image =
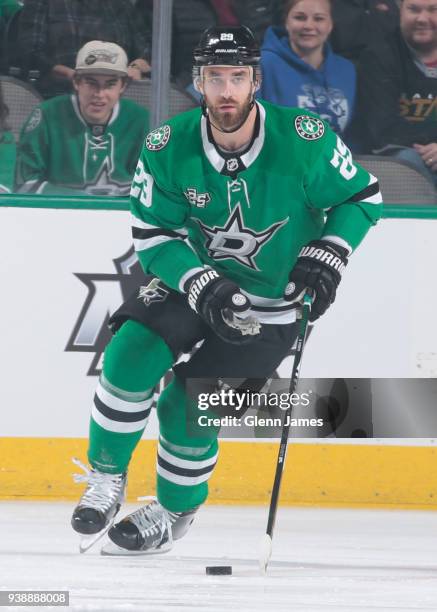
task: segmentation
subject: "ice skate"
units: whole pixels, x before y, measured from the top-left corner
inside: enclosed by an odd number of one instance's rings
[[[73,513],[71,524],[74,530],[81,535],[79,549],[82,554],[90,549],[94,544],[104,536],[111,527],[123,501],[124,497],[127,479],[126,474],[110,474],[101,472],[95,469],[89,469],[77,459],[73,459],[73,462],[84,470],[85,474],[75,474],[74,479],[76,483],[87,482],[87,487]]]
[[[101,553],[105,555],[142,555],[163,553],[169,551],[173,545],[173,541],[181,538],[185,535],[193,521],[198,507],[186,512],[171,512],[166,509],[154,498],[149,504],[132,513],[110,528],[108,535],[111,541],[103,547]]]

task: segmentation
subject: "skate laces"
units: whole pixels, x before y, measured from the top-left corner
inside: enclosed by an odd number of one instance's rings
[[[89,507],[98,510],[105,511],[122,498],[126,479],[124,474],[110,474],[97,471],[89,468],[76,458],[71,460],[86,473],[82,474],[73,474],[74,483],[80,483],[87,482],[88,485],[80,500],[79,505]]]
[[[172,524],[179,518],[179,513],[174,513],[167,510],[159,503],[155,496],[146,496],[138,498],[139,501],[146,500],[152,500],[151,503],[139,509],[129,516],[129,520],[135,525],[144,537],[148,537],[162,534],[162,539],[167,529],[168,535],[168,545],[173,546]]]

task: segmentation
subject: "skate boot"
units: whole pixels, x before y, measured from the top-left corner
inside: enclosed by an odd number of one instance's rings
[[[110,528],[108,535],[111,542],[102,549],[102,555],[140,555],[162,553],[172,549],[173,541],[181,538],[185,535],[193,521],[198,507],[185,512],[171,512],[165,508],[154,498],[149,504],[132,513]]]
[[[87,482],[87,487],[72,515],[71,524],[74,530],[81,534],[80,550],[81,554],[86,551],[104,535],[112,525],[123,501],[127,479],[126,474],[110,474],[101,472],[95,469],[89,469],[78,460],[73,458],[73,462],[84,470],[85,474],[74,474],[74,482]]]

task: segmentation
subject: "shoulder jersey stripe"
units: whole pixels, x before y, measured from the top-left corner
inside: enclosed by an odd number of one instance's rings
[[[370,175],[370,182],[368,186],[350,198],[349,197],[349,201],[354,202],[365,202],[371,204],[378,204],[382,203],[382,194],[381,196],[378,180],[372,175]]]

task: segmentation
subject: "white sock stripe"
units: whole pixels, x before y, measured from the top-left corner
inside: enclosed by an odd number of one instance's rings
[[[124,400],[130,402],[138,402],[147,400],[151,397],[153,389],[148,389],[144,391],[136,392],[131,392],[123,390],[113,385],[107,380],[102,372],[100,376],[100,383],[103,388],[111,394]]]
[[[184,486],[191,486],[199,484],[208,480],[211,475],[211,473],[204,474],[199,476],[191,477],[179,475],[170,472],[158,464],[157,467],[157,472],[160,476],[173,483]]]
[[[107,407],[118,411],[131,413],[144,411],[153,404],[153,394],[150,398],[137,402],[131,402],[117,397],[106,390],[99,381],[96,391],[96,394],[99,398]]]
[[[161,441],[172,451],[188,456],[198,456],[206,453],[210,449],[210,445],[203,447],[190,447],[179,445],[174,444],[169,441],[161,435],[159,437],[159,441],[161,444]]]
[[[105,430],[117,433],[132,433],[137,432],[141,430],[146,426],[148,421],[148,417],[139,421],[131,422],[126,422],[114,421],[106,417],[93,406],[91,413],[93,420]]]
[[[158,453],[164,460],[173,465],[177,467],[196,470],[211,466],[211,471],[217,461],[218,456],[218,452],[212,457],[201,461],[193,459],[182,459],[168,452],[159,442],[158,447]]]

